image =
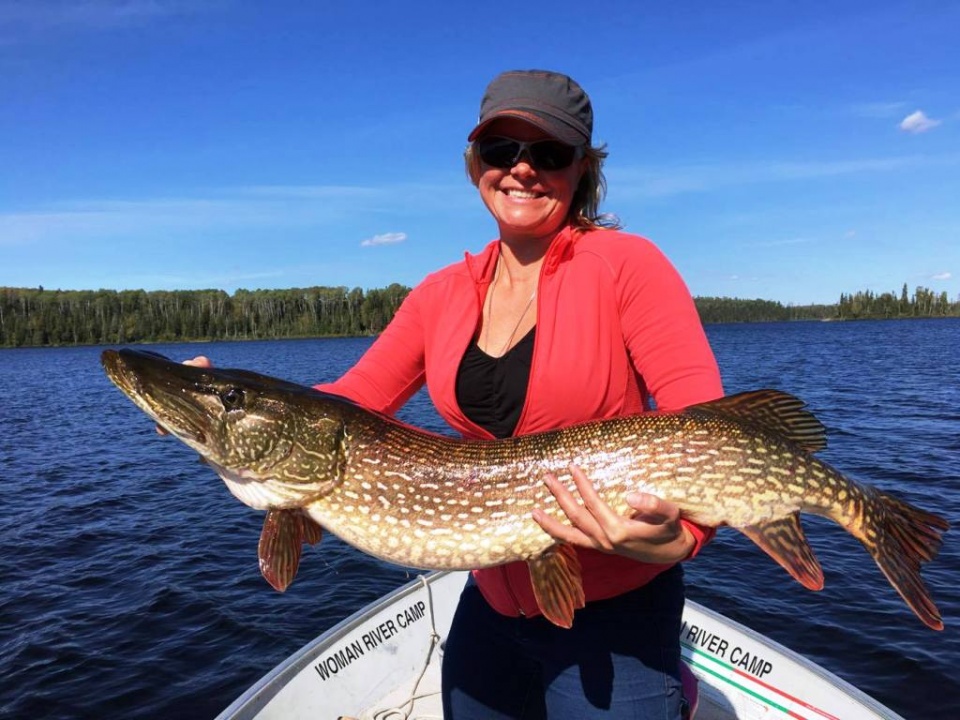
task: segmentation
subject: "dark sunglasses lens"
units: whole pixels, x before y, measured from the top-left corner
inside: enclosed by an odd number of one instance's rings
[[[519,153],[520,145],[517,141],[505,138],[494,138],[481,139],[477,144],[477,150],[483,162],[492,167],[504,169],[512,167]]]
[[[570,166],[574,159],[576,151],[575,147],[551,140],[532,143],[529,148],[530,157],[535,167],[545,170],[557,170],[564,169]]]
[[[576,148],[554,140],[543,140],[526,145],[526,153],[535,168],[543,170],[560,170],[570,166],[576,155]],[[518,162],[522,144],[509,138],[490,137],[477,141],[477,151],[482,161],[493,168],[509,169]]]

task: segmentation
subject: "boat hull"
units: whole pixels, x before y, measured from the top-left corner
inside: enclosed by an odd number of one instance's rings
[[[219,715],[217,720],[295,720],[299,718],[351,718],[396,717],[441,716],[439,693],[442,648],[467,572],[439,572],[423,576],[376,601],[330,629],[276,667]],[[680,639],[683,657],[699,680],[700,700],[696,720],[766,720],[788,718],[805,720],[854,719],[904,720],[848,683],[793,651],[688,599],[685,609]],[[394,707],[396,714],[381,714]]]

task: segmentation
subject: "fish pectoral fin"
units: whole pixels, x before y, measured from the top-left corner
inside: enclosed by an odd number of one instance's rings
[[[315,544],[320,541],[322,532],[321,527],[315,523],[299,509],[272,509],[267,511],[258,546],[258,555],[261,574],[274,589],[283,592],[292,582],[298,570],[303,543]]]
[[[528,561],[528,566],[535,596],[543,616],[556,625],[566,628],[571,628],[575,610],[585,606],[585,597],[582,584],[580,563],[574,547],[566,544],[554,546],[538,557]]]
[[[805,587],[811,590],[819,590],[823,588],[824,582],[823,571],[805,537],[801,526],[799,513],[792,514],[753,525],[737,528],[779,564],[793,577]]]

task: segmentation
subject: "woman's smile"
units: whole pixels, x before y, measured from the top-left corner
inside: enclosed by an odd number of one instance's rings
[[[510,168],[500,168],[483,164],[478,184],[481,197],[498,224],[502,240],[509,241],[515,238],[540,239],[554,235],[567,221],[574,194],[583,171],[581,162],[559,170],[539,170],[524,151]],[[515,118],[502,118],[491,124],[489,134],[529,143],[551,139],[549,135],[531,124]]]

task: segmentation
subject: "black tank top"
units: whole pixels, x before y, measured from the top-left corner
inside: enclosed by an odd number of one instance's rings
[[[527,393],[536,327],[534,327],[514,346],[499,358],[492,357],[483,352],[475,342],[471,343],[464,355],[458,369],[456,384],[456,395],[458,404],[466,417],[498,438],[510,437],[517,426]]]

